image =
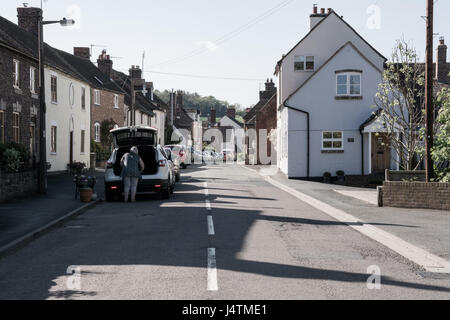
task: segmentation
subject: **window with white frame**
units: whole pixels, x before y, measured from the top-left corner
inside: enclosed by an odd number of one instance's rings
[[[341,131],[324,131],[326,132],[322,132],[322,150],[342,150],[344,149],[343,138],[343,132]]]
[[[51,152],[52,154],[56,154],[57,150],[57,126],[53,126],[55,125],[51,126]]]
[[[294,57],[294,70],[297,71],[314,71],[315,69],[315,63],[314,56],[311,56],[299,55]]]
[[[16,143],[20,143],[20,114],[16,112],[14,112],[13,115],[13,121],[12,125],[13,131],[13,141]]]
[[[14,87],[19,88],[20,88],[20,63],[19,61],[14,59],[13,62],[13,83]]]
[[[94,104],[96,105],[100,105],[100,91],[98,90],[94,90]]]
[[[5,141],[4,129],[5,127],[5,115],[4,111],[0,111],[0,143],[4,143]]]
[[[94,125],[94,138],[95,142],[101,142],[100,135],[100,127],[101,127],[100,123],[96,122]]]
[[[85,152],[85,130],[81,130],[81,140],[80,138],[81,142],[80,141],[81,145],[81,151],[80,149],[81,154],[84,154]]]
[[[83,86],[81,89],[81,106],[84,111],[86,107],[86,90]]]
[[[30,89],[31,93],[36,93],[36,68],[32,67],[30,67]]]
[[[114,94],[114,108],[118,109],[119,107],[119,96],[116,94]]]
[[[339,96],[361,96],[361,73],[338,73],[336,77],[336,94]]]
[[[52,103],[56,103],[58,102],[57,89],[57,77],[55,76],[51,76],[51,99]]]

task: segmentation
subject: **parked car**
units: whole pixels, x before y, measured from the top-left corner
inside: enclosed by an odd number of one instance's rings
[[[195,150],[194,150],[193,154],[194,162],[192,163],[199,164],[203,163],[203,153],[201,151]]]
[[[136,146],[145,165],[145,169],[142,173],[142,179],[138,185],[138,194],[160,193],[164,199],[169,199],[174,189],[175,183],[175,177],[173,177],[173,171],[162,147],[157,145],[157,130],[149,127],[126,127],[110,130],[113,137],[115,148],[106,164],[105,175],[105,195],[107,201],[112,201],[114,198],[123,194],[123,183],[121,175],[122,168],[120,163],[124,154],[128,153],[132,146]]]
[[[181,168],[186,169],[188,164],[190,163],[190,156],[186,147],[182,145],[166,145],[165,148],[170,148],[172,152],[178,156],[180,160],[180,164]]]
[[[223,155],[222,153],[214,152],[214,159],[216,164],[221,163],[223,163]]]
[[[174,153],[172,151],[170,148],[165,147],[164,150],[168,160],[172,162],[173,166],[174,174],[176,183],[177,182],[179,182],[181,177],[180,161],[178,156]]]

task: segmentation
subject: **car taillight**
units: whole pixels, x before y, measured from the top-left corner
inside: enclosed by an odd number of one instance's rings
[[[184,152],[182,151],[179,152],[180,157],[183,157],[184,156]]]
[[[165,167],[166,165],[166,160],[159,160],[159,166],[161,167]]]
[[[114,163],[108,161],[106,165],[107,168],[110,169],[114,167]]]

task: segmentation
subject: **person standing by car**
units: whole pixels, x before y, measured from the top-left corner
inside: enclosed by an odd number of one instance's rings
[[[138,147],[132,147],[129,153],[127,153],[122,157],[121,162],[122,171],[121,175],[123,180],[124,186],[124,201],[128,203],[129,194],[131,190],[131,202],[135,202],[136,195],[138,182],[141,178],[141,173],[144,169],[145,165],[138,153]]]

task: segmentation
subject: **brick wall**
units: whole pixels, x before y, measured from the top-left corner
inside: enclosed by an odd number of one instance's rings
[[[390,207],[417,208],[431,209],[446,210],[450,210],[450,183],[435,183],[413,182],[384,182],[382,190],[382,198],[383,206]]]
[[[258,136],[257,137],[258,145],[257,150],[258,148],[258,164],[261,164],[259,145],[260,147],[260,139],[259,134],[260,130],[265,129],[267,130],[267,135],[270,135],[271,130],[276,129],[277,125],[277,101],[276,96],[273,96],[271,100],[256,114],[256,128]],[[266,152],[267,156],[272,159],[272,165],[276,165],[276,156],[275,151],[270,140],[267,138],[267,150],[262,150],[263,153]]]
[[[124,99],[124,95],[119,93],[119,109],[114,108],[114,97],[115,93],[105,90],[100,90],[100,105],[95,105],[94,92],[94,88],[91,91],[91,139],[93,140],[95,137],[95,131],[94,126],[96,122],[101,123],[102,121],[112,119],[119,127],[123,127],[125,122]]]
[[[38,176],[37,171],[31,171],[19,173],[12,174],[0,172],[0,202],[2,202],[16,198],[27,196],[38,191],[37,187],[38,185]]]
[[[29,147],[30,145],[30,126],[34,124],[35,140],[34,146],[35,156],[35,161],[39,161],[39,141],[38,137],[39,131],[39,117],[38,113],[39,107],[39,95],[30,93],[30,66],[36,67],[36,91],[39,91],[38,83],[39,71],[37,62],[27,57],[0,46],[0,111],[4,111],[5,121],[5,127],[4,131],[5,137],[5,143],[13,142],[13,112],[19,112],[20,116],[20,139],[19,143]],[[14,58],[20,62],[20,82],[19,89],[13,88],[13,73],[14,67],[13,62]]]

